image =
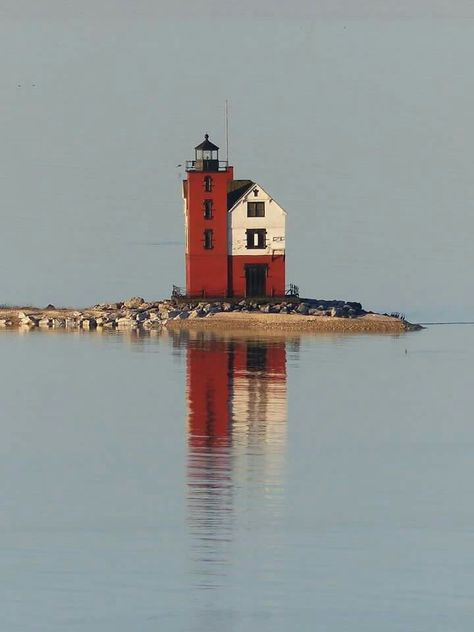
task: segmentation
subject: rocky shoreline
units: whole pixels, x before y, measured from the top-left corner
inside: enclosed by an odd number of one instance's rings
[[[84,309],[55,308],[52,304],[43,309],[30,307],[19,308],[0,307],[0,328],[45,329],[90,330],[159,330],[163,327],[190,326],[218,327],[259,328],[344,331],[408,331],[422,328],[418,325],[411,324],[400,314],[377,314],[365,311],[360,303],[331,300],[301,299],[290,299],[281,301],[248,299],[231,301],[201,301],[178,298],[156,301],[146,301],[140,297],[134,297],[122,302],[100,304]]]

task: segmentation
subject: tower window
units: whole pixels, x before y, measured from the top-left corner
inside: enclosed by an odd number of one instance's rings
[[[205,219],[212,219],[213,217],[213,201],[210,199],[205,199],[204,202],[203,214]]]
[[[266,229],[252,229],[246,231],[247,245],[247,249],[262,249],[266,248]]]
[[[208,192],[212,191],[213,182],[212,177],[208,176],[207,175],[204,179],[204,189],[207,193]]]
[[[213,249],[213,230],[211,229],[207,229],[205,230],[204,231],[204,248],[207,249]]]
[[[265,202],[247,202],[247,217],[265,217]]]

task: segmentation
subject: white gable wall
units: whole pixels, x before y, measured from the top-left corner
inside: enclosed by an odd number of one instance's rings
[[[228,252],[232,255],[260,256],[265,255],[281,255],[285,253],[285,239],[286,213],[257,183],[230,209],[228,225]],[[266,229],[266,248],[258,249],[247,248],[247,229]],[[247,217],[247,202],[265,202],[265,217]],[[258,196],[254,195],[254,189],[258,189]]]

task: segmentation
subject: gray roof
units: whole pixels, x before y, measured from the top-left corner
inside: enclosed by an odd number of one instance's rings
[[[230,210],[240,198],[248,192],[251,188],[255,186],[255,182],[246,179],[244,180],[233,180],[228,183],[227,205],[227,209]]]

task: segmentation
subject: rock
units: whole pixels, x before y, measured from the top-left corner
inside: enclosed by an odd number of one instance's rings
[[[142,324],[142,326],[146,329],[161,329],[161,323],[159,320],[155,320],[147,319]]]
[[[302,315],[308,315],[309,309],[307,304],[303,302],[304,303],[300,303],[300,304],[296,310],[297,312],[298,313]]]
[[[227,312],[232,311],[232,304],[227,302],[224,302],[222,305],[222,311]]]
[[[134,319],[127,317],[122,317],[117,319],[116,323],[118,328],[130,328],[136,326],[136,322]]]
[[[178,310],[170,310],[167,315],[166,318],[171,319],[173,319],[177,317],[181,312]]]
[[[145,311],[141,312],[138,312],[135,317],[135,320],[139,323],[146,321],[149,317],[149,312]]]
[[[41,318],[39,322],[38,321],[38,326],[44,328],[48,328],[52,326],[53,324],[53,320],[49,318]]]
[[[181,320],[188,319],[189,315],[189,312],[185,311],[183,311],[179,313],[179,314],[176,318]]]
[[[86,318],[81,321],[81,325],[83,329],[95,329],[97,325],[96,322],[95,318]]]
[[[77,328],[79,325],[79,323],[77,319],[75,318],[66,318],[65,323],[66,328]]]
[[[264,305],[260,305],[259,310],[263,313],[270,313],[271,311],[271,306],[268,304]]]
[[[144,303],[145,303],[144,299],[140,297],[132,297],[123,303],[123,307],[124,307],[128,309],[135,309],[139,307]]]
[[[66,319],[64,318],[57,318],[53,319],[53,327],[56,328],[64,328],[66,325]]]
[[[37,326],[40,320],[40,318],[39,317],[35,317],[31,315],[24,315],[20,320],[20,325],[29,327],[33,327]]]
[[[3,328],[7,326],[7,321],[8,323],[7,319],[0,319],[0,327]]]
[[[54,305],[50,303],[50,304],[47,305],[45,309],[48,310],[54,310],[56,309]]]

